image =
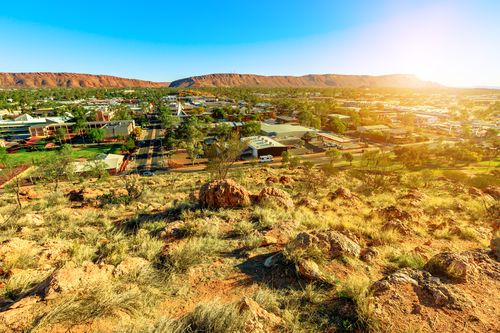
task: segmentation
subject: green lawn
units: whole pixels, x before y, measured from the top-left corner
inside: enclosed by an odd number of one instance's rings
[[[120,146],[122,145],[116,144],[111,145],[105,145],[85,147],[77,147],[73,149],[71,156],[76,159],[77,158],[91,158],[98,154],[105,153],[120,153]],[[11,154],[8,154],[8,159],[16,164],[32,163],[33,161],[37,161],[51,156],[57,152],[55,150],[35,151],[30,152],[23,149]]]

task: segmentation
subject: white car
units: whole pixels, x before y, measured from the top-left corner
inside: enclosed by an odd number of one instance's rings
[[[273,161],[273,156],[271,155],[264,155],[259,157],[259,161],[260,163],[271,162]]]

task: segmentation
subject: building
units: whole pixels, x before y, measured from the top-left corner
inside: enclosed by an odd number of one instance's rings
[[[344,123],[348,123],[351,119],[351,117],[346,115],[341,114],[337,114],[333,113],[335,114],[329,114],[328,117],[329,119],[333,119],[335,118],[340,120],[344,122]]]
[[[74,163],[76,173],[83,173],[88,172],[94,168],[97,163],[102,163],[103,167],[111,174],[115,174],[121,171],[123,165],[125,160],[123,155],[113,154],[98,154],[94,159],[90,160],[75,162]]]
[[[242,155],[251,155],[256,158],[264,155],[281,156],[283,152],[288,150],[288,147],[268,137],[264,136],[254,136],[250,137],[245,137],[240,140],[247,142],[248,147],[243,153]]]
[[[385,125],[368,125],[366,126],[359,126],[357,127],[357,131],[361,133],[370,132],[386,132],[390,130],[390,127],[389,127]]]
[[[261,130],[262,134],[271,137],[281,138],[290,137],[301,137],[305,134],[309,132],[316,132],[316,129],[308,128],[303,126],[290,124],[270,124],[262,122],[261,125]]]
[[[50,124],[60,124],[65,122],[69,118],[65,117],[57,117],[35,118],[27,114],[24,114],[12,120],[0,120],[0,138],[8,141],[13,140],[23,140],[27,139],[31,136],[30,131],[31,126],[44,126]]]
[[[116,121],[104,121],[88,122],[81,131],[83,133],[91,129],[103,129],[105,132],[105,139],[121,137],[126,138],[135,130],[135,124],[134,120],[118,120]],[[59,128],[63,128],[68,135],[76,135],[81,133],[75,133],[73,130],[75,123],[55,123],[53,124],[47,124],[31,126],[28,131],[32,137],[49,137],[54,135]]]

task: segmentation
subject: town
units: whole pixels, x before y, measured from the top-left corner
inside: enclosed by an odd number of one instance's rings
[[[471,164],[497,160],[500,128],[500,95],[497,91],[446,89],[431,91],[412,91],[399,89],[245,89],[119,89],[115,88],[85,91],[53,89],[45,90],[0,90],[0,146],[9,165],[0,174],[1,184],[33,167],[45,163],[51,164],[64,146],[68,158],[72,160],[67,166],[73,173],[83,175],[98,172],[119,176],[135,173],[145,176],[152,176],[156,173],[205,170],[219,150],[213,148],[217,142],[230,142],[236,138],[241,144],[240,153],[235,156],[234,168],[263,163],[270,165],[319,165],[345,167],[358,163],[374,152],[396,156],[399,162],[410,168],[432,162],[432,153],[441,149],[454,158],[453,162]]]

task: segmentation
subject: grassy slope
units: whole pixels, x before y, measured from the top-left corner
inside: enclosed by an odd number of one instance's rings
[[[150,263],[147,269],[127,274],[123,277],[83,286],[79,291],[29,308],[30,317],[25,324],[37,331],[64,331],[73,324],[81,331],[121,331],[140,332],[148,329],[165,332],[177,332],[189,326],[216,332],[239,331],[241,318],[232,304],[245,295],[251,296],[265,308],[283,318],[282,332],[323,331],[332,326],[346,329],[361,325],[359,319],[338,317],[329,307],[331,298],[338,294],[363,304],[369,283],[382,277],[386,271],[401,267],[419,267],[434,254],[446,250],[460,251],[485,246],[491,237],[491,218],[483,199],[470,197],[461,185],[443,181],[434,181],[419,189],[427,196],[417,207],[398,198],[412,188],[419,185],[414,174],[384,189],[372,190],[364,182],[344,173],[322,179],[312,191],[308,186],[312,178],[297,170],[255,168],[234,172],[231,176],[255,194],[263,187],[268,176],[288,174],[298,180],[290,187],[276,185],[291,194],[296,202],[304,197],[318,199],[321,207],[319,211],[299,206],[293,212],[274,207],[253,206],[248,208],[216,211],[200,210],[188,197],[208,177],[203,173],[165,175],[143,179],[148,189],[140,199],[128,205],[109,205],[102,209],[92,207],[74,208],[62,193],[48,193],[44,185],[35,186],[34,191],[43,194],[43,198],[26,202],[22,210],[1,225],[0,241],[18,238],[29,241],[29,245],[9,252],[1,259],[2,269],[16,273],[2,278],[1,297],[17,300],[28,290],[41,281],[57,267],[80,267],[86,262],[118,265],[127,257],[141,257]],[[309,284],[286,271],[281,274],[262,269],[263,260],[270,254],[283,248],[283,244],[260,247],[264,233],[274,230],[291,237],[301,230],[334,229],[350,233],[363,246],[374,244],[381,254],[369,265],[359,260],[335,261],[337,285],[331,286]],[[420,217],[411,227],[412,233],[407,237],[393,231],[382,231],[383,222],[373,211],[394,204]],[[335,204],[325,197],[339,186],[344,186],[358,192],[364,204],[360,207]],[[96,190],[124,188],[121,182],[113,178],[101,183],[65,184],[67,189],[83,186]],[[1,194],[0,215],[7,218],[16,206],[12,195]],[[181,238],[165,238],[164,230],[173,224],[180,230]],[[33,214],[44,219],[42,223],[33,218]],[[47,257],[45,250],[55,254]],[[435,230],[431,225],[443,225]],[[369,322],[369,318],[364,318],[363,325]]]

